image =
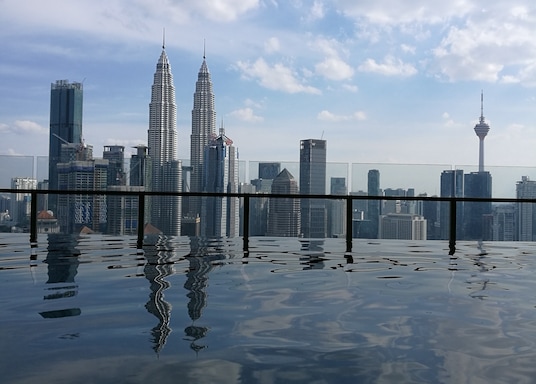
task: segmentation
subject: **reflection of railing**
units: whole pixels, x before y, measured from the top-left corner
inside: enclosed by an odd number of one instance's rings
[[[249,245],[250,198],[275,198],[345,200],[346,204],[346,221],[345,226],[346,252],[352,252],[353,238],[352,224],[353,226],[352,205],[353,200],[374,200],[385,201],[392,200],[445,202],[449,202],[449,254],[454,254],[456,241],[457,215],[457,202],[505,203],[536,203],[536,199],[496,198],[484,198],[421,196],[373,196],[351,195],[322,195],[278,194],[264,193],[260,194],[242,193],[212,193],[206,192],[200,193],[188,192],[123,191],[67,190],[4,189],[0,189],[0,193],[15,193],[31,195],[30,236],[30,243],[33,245],[37,243],[37,195],[55,194],[60,195],[103,195],[138,196],[138,204],[137,249],[143,249],[144,230],[145,196],[190,196],[213,197],[237,197],[243,199],[243,219],[242,223],[243,237],[243,249],[247,252]]]

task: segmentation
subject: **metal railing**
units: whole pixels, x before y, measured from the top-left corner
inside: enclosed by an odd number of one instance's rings
[[[137,247],[140,251],[143,247],[144,236],[145,196],[177,196],[188,197],[192,196],[209,197],[237,197],[243,199],[243,218],[242,222],[243,242],[243,249],[246,253],[249,248],[250,198],[277,198],[308,199],[344,200],[346,204],[346,221],[345,226],[346,252],[351,252],[353,247],[353,220],[352,209],[354,200],[370,200],[387,201],[391,200],[445,202],[449,202],[449,254],[454,255],[456,247],[457,209],[457,203],[464,202],[499,203],[536,203],[536,199],[496,198],[441,197],[433,196],[373,196],[351,195],[335,195],[313,194],[309,195],[295,194],[247,193],[220,193],[170,192],[140,191],[79,190],[47,190],[25,189],[0,189],[0,193],[27,194],[31,195],[30,234],[30,242],[32,246],[37,246],[38,225],[37,220],[37,200],[38,195],[54,194],[59,195],[103,195],[138,196],[138,204]]]

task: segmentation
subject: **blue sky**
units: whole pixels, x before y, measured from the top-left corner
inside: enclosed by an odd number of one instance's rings
[[[99,156],[104,145],[119,144],[129,147],[147,142],[148,108],[152,79],[161,49],[163,28],[166,33],[166,50],[172,66],[178,109],[179,158],[188,159],[193,94],[206,40],[206,56],[214,85],[218,121],[224,120],[227,135],[233,139],[243,160],[299,161],[299,139],[324,137],[328,142],[328,162],[475,165],[478,161],[478,140],[473,130],[480,114],[480,91],[484,90],[484,114],[491,128],[486,140],[486,164],[495,165],[533,166],[536,162],[536,4],[530,0],[498,1],[456,0],[447,2],[438,0],[314,1],[286,0],[92,0],[62,1],[0,0],[0,154],[47,155],[50,84],[59,79],[84,82],[84,138]]]

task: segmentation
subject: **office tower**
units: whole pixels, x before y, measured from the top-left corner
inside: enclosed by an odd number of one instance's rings
[[[281,164],[278,162],[260,162],[258,165],[258,178],[264,180],[273,180],[279,175],[280,171]]]
[[[363,237],[370,238],[378,238],[379,226],[379,222],[381,211],[381,200],[368,200],[367,221],[361,225],[361,232]],[[382,192],[380,188],[380,174],[379,170],[373,169],[368,171],[368,181],[367,188],[368,196],[381,196]]]
[[[204,165],[204,179],[203,192],[232,193],[238,193],[238,155],[231,139],[225,135],[224,127],[221,127],[219,136],[211,140],[205,148]],[[238,197],[203,197],[201,211],[201,235],[208,237],[236,237],[239,233],[239,202]]]
[[[456,170],[446,170],[441,173],[440,180],[440,197],[464,197],[464,172],[460,169]],[[439,223],[440,227],[440,239],[447,240],[450,238],[450,202],[446,201],[444,202],[440,202]],[[463,202],[456,202],[456,238],[462,238],[463,222]]]
[[[151,158],[148,156],[147,147],[143,145],[139,145],[134,147],[136,149],[136,153],[131,156],[130,167],[130,186],[144,186],[147,190],[151,190],[151,186],[152,176],[151,177],[152,165]]]
[[[463,206],[463,219],[464,225],[463,234],[463,238],[467,240],[492,240],[492,206],[491,202],[466,202]],[[492,178],[489,172],[484,171],[482,172],[473,172],[464,175],[464,197],[475,198],[492,198]]]
[[[485,121],[483,114],[483,92],[481,95],[481,114],[479,122],[474,129],[479,139],[479,171],[464,175],[464,197],[485,198],[492,198],[492,178],[490,173],[484,170],[484,140],[490,128]],[[492,236],[492,207],[491,202],[466,202],[463,209],[464,213],[464,238],[468,240],[491,240]]]
[[[500,204],[493,207],[493,241],[516,241],[516,204]]]
[[[124,168],[124,146],[116,145],[111,145],[109,146],[104,146],[103,159],[109,160],[108,177],[108,186],[117,186],[126,185],[126,176]]]
[[[193,96],[192,123],[191,139],[190,160],[191,171],[190,178],[190,192],[202,192],[203,188],[204,154],[205,147],[209,144],[210,140],[215,137],[216,115],[214,104],[214,96],[211,78],[204,55],[202,64],[198,74],[198,79],[196,83],[195,92]],[[184,213],[186,217],[195,217],[200,215],[201,211],[201,201],[200,197],[191,196],[189,200],[189,204],[188,211]]]
[[[107,190],[108,160],[100,159],[94,159],[90,156],[92,152],[90,145],[81,151],[74,148],[72,144],[64,144],[62,150],[63,157],[66,161],[57,164],[58,178],[58,186],[60,190]],[[104,232],[107,220],[106,195],[77,195],[58,195],[58,218],[62,233],[75,233],[86,227],[94,231]],[[73,151],[79,156],[74,160],[68,160],[72,155]]]
[[[417,214],[422,215],[427,221],[427,240],[437,240],[441,239],[440,234],[440,202],[436,201],[431,201],[422,201],[422,210],[417,211]],[[426,197],[428,194],[424,193],[418,196]]]
[[[268,218],[269,199],[265,197],[256,197],[250,200],[251,211],[256,213],[250,217],[250,236],[265,236],[267,232]],[[271,193],[273,180],[275,179],[280,172],[281,164],[277,162],[260,162],[258,165],[258,178],[250,182],[255,188],[255,193],[260,194],[267,193]]]
[[[161,54],[156,67],[149,106],[148,155],[151,159],[152,168],[151,175],[151,190],[159,192],[180,192],[181,176],[181,162],[177,160],[177,137],[175,91],[170,64],[163,44]],[[167,235],[176,236],[180,235],[181,215],[181,200],[179,196],[168,195],[170,196],[153,196],[151,200],[151,224]]]
[[[346,201],[341,199],[342,200],[331,200],[327,201],[328,207],[328,237],[342,237],[346,232]],[[331,177],[330,182],[330,195],[338,195],[347,196],[346,178],[342,177]]]
[[[422,216],[410,214],[394,213],[388,213],[390,214],[380,216],[379,238],[384,239],[418,240],[427,240],[427,222]]]
[[[536,208],[534,203],[517,203],[516,205],[517,221],[516,219],[517,227],[517,233],[516,240],[521,241],[534,241],[536,238]],[[523,176],[521,181],[516,182],[516,199],[536,199],[536,181],[530,180],[528,176]]]
[[[297,237],[301,234],[300,207],[300,200],[292,198],[286,197],[277,198],[272,196],[269,200],[269,207],[267,236],[282,237]],[[271,194],[298,194],[298,183],[286,168],[277,175],[272,184],[271,189]]]
[[[18,227],[27,227],[29,226],[31,211],[31,193],[11,193],[11,209],[10,213],[11,219],[16,225]],[[37,189],[37,180],[26,177],[15,177],[11,179],[11,189],[17,190],[32,189]]]
[[[49,190],[58,190],[58,182],[57,165],[60,161],[62,144],[69,143],[79,144],[82,143],[82,123],[83,101],[83,88],[81,83],[74,82],[70,84],[68,80],[59,80],[51,84],[50,113],[49,152]],[[55,212],[57,208],[58,195],[51,194],[49,198],[49,208]]]
[[[326,160],[327,144],[326,140],[310,139],[300,140],[300,195],[322,194],[326,194]],[[325,199],[301,199],[301,229],[304,238],[326,238],[327,232],[327,216]]]

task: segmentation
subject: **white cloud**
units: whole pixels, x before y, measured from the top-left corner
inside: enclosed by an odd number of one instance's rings
[[[309,21],[314,21],[323,18],[325,14],[324,5],[321,1],[315,0],[310,10],[308,18]]]
[[[253,109],[248,107],[240,109],[231,112],[230,115],[242,121],[254,123],[261,122],[265,119],[264,118],[260,116],[255,115]]]
[[[264,44],[264,49],[266,53],[270,53],[278,52],[280,49],[280,43],[277,37],[270,37]]]
[[[332,58],[327,58],[323,61],[315,65],[315,69],[316,73],[323,76],[328,79],[337,81],[350,79],[354,73],[354,69],[342,60],[336,57],[330,57]]]
[[[367,119],[366,114],[362,111],[357,111],[350,115],[337,115],[330,112],[326,110],[322,110],[317,116],[318,121],[319,120],[332,122],[355,121],[362,121]]]
[[[277,63],[271,66],[262,58],[258,58],[254,63],[238,61],[237,66],[242,72],[242,76],[245,78],[252,78],[257,79],[258,83],[262,86],[269,89],[293,94],[296,93],[300,93],[321,94],[320,90],[314,87],[303,84],[299,78],[298,80],[296,73],[291,69],[280,63]]]
[[[416,68],[412,65],[404,62],[391,56],[387,56],[383,63],[379,63],[374,60],[369,58],[362,64],[358,68],[360,71],[365,72],[375,73],[387,76],[398,76],[407,77],[415,75],[417,72]]]
[[[352,93],[358,92],[358,87],[356,85],[348,84],[343,84],[343,88],[350,92],[354,92]]]
[[[0,132],[14,134],[22,135],[31,134],[48,134],[48,129],[43,127],[37,123],[29,120],[17,120],[11,125],[0,123]]]
[[[360,1],[350,0],[336,0],[335,2],[340,12],[359,21],[364,20],[374,24],[387,25],[394,25],[418,23],[434,24],[465,15],[474,9],[473,1],[461,0],[453,0],[445,2],[432,2],[428,0],[410,0],[406,1],[390,0]]]
[[[415,54],[416,50],[416,48],[415,46],[411,46],[406,44],[401,44],[401,48],[403,52],[413,54]]]
[[[224,21],[227,22],[234,21],[246,13],[258,8],[260,4],[258,0],[198,0],[194,1],[188,0],[183,0],[181,5],[185,7],[191,7],[208,19],[218,22]]]

